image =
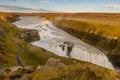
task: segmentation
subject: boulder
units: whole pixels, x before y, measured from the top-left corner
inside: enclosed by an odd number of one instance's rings
[[[40,64],[36,69],[37,70],[39,70],[41,68]]]
[[[39,66],[38,65],[37,70],[48,70],[53,69],[53,67],[47,66]]]
[[[13,72],[14,71],[16,71],[20,69],[24,69],[23,68],[22,66],[14,66],[8,69]]]
[[[60,59],[57,59],[52,58],[48,59],[48,60],[45,65],[46,66],[47,66],[54,68],[58,68],[66,66],[64,65],[66,64],[62,63]]]
[[[31,66],[27,66],[22,69],[27,73],[31,73],[35,71],[35,68]]]
[[[25,66],[23,69],[27,70],[31,70],[35,68],[31,66]]]

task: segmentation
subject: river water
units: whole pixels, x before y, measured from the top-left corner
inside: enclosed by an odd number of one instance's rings
[[[80,60],[90,62],[98,65],[101,66],[112,69],[114,69],[113,65],[111,63],[108,59],[104,54],[103,52],[102,52],[98,49],[92,46],[87,44],[79,39],[71,35],[60,29],[59,29],[53,25],[52,24],[51,22],[43,18],[28,16],[30,17],[20,17],[20,20],[14,23],[17,27],[27,29],[35,29],[39,32],[40,40],[35,42],[32,42],[33,45],[40,47],[52,52],[57,55],[66,57],[70,58],[74,58]]]

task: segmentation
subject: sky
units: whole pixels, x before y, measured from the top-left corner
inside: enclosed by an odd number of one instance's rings
[[[27,8],[38,9],[42,9],[58,12],[111,12],[120,13],[120,0],[0,0],[0,8],[2,4],[2,7],[7,6],[14,6]],[[0,11],[3,11],[1,10],[6,8],[1,8]],[[8,8],[9,10],[9,7]]]

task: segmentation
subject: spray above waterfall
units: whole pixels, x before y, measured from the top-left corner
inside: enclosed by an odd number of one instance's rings
[[[29,29],[35,29],[39,32],[40,40],[32,43],[32,44],[36,46],[41,47],[58,55],[61,56],[72,58],[89,62],[102,66],[108,68],[113,69],[113,66],[106,56],[105,56],[103,52],[102,52],[98,49],[85,43],[79,39],[69,34],[64,31],[57,28],[53,25],[52,24],[51,22],[43,18],[35,17],[21,17],[21,20],[18,21],[14,23],[17,27]]]

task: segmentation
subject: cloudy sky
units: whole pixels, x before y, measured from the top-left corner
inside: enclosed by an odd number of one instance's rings
[[[0,8],[1,6],[0,11],[1,11],[5,9],[7,9],[2,7],[6,6],[9,8],[6,10],[10,9],[9,6],[13,6],[25,8],[28,9],[26,8],[33,9],[42,9],[54,11],[61,12],[61,11],[64,12],[115,12],[120,13],[120,0],[0,0]]]

